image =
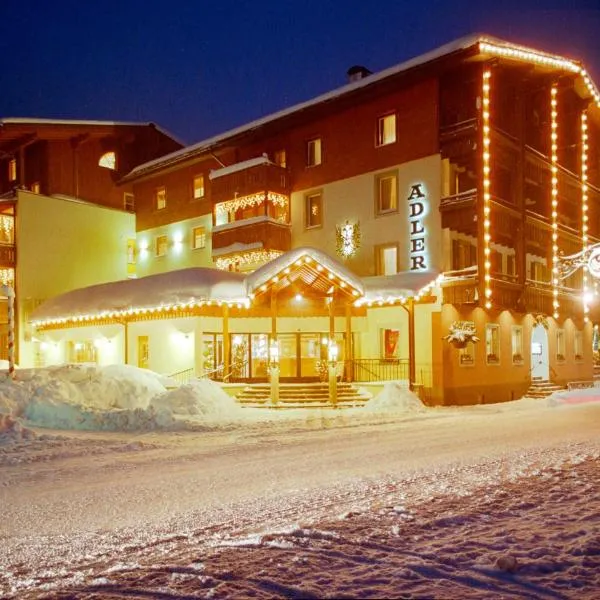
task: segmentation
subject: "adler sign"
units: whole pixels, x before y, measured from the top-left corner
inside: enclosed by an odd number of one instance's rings
[[[410,245],[409,252],[410,270],[428,270],[427,260],[428,256],[426,240],[426,230],[424,221],[427,211],[427,197],[423,190],[424,184],[420,183],[411,186],[408,198],[409,208]]]

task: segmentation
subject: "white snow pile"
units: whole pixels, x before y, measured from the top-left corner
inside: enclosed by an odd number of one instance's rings
[[[408,389],[406,385],[398,382],[390,382],[385,384],[383,389],[380,393],[365,404],[364,410],[368,412],[421,412],[427,409],[425,406],[418,397],[418,396]]]
[[[185,426],[181,418],[191,416],[202,417],[202,423],[222,421],[227,414],[233,418],[240,408],[217,384],[207,381],[200,381],[168,391],[165,385],[170,383],[169,379],[150,371],[131,366],[117,365],[102,367],[94,365],[70,364],[40,369],[21,369],[13,381],[7,378],[0,380],[0,413],[15,418],[20,418],[34,426],[61,429],[124,431],[168,429]]]

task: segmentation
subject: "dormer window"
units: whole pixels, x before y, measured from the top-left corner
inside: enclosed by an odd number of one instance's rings
[[[110,170],[116,170],[116,154],[114,151],[110,151],[103,154],[100,158],[98,163],[100,167],[106,168]]]

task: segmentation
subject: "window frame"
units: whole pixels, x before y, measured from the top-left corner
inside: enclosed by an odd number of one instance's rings
[[[305,230],[319,229],[323,227],[323,194],[322,190],[316,190],[305,194],[304,199],[304,226]],[[320,218],[318,224],[310,224],[309,213],[310,199],[315,197],[319,197],[319,202]]]
[[[513,325],[511,328],[511,343],[512,365],[524,365],[523,342],[523,326],[519,325]],[[518,343],[515,341],[518,340]]]
[[[306,141],[306,167],[315,167],[321,165],[323,162],[323,156],[322,137],[316,137]],[[311,148],[313,144],[315,149],[314,156],[311,153]],[[314,157],[314,162],[310,159]],[[318,148],[318,153],[316,152],[316,148]],[[317,159],[317,153],[318,155],[318,162]]]
[[[400,269],[400,247],[399,242],[389,242],[387,243],[379,244],[375,245],[375,258],[376,276],[390,276],[399,273]],[[385,262],[383,259],[383,254],[385,250],[393,247],[396,251],[396,269],[395,273],[385,275],[384,268]]]
[[[556,348],[555,357],[558,362],[564,362],[566,359],[566,337],[564,328],[560,328],[556,330],[556,334],[555,338],[556,342]]]
[[[399,210],[399,191],[398,187],[399,183],[398,170],[393,170],[377,174],[375,177],[375,217],[397,214]],[[395,207],[390,209],[382,210],[380,209],[381,203],[381,182],[387,179],[394,179],[394,184],[393,188],[395,191]]]
[[[573,336],[573,347],[574,359],[577,361],[583,361],[584,357],[583,330],[575,329]]]
[[[192,246],[192,250],[205,249],[206,247],[207,228],[204,226],[196,226],[192,228],[192,234],[191,238]],[[197,237],[196,230],[202,230],[203,244],[201,245],[196,245]]]
[[[160,258],[165,257],[168,253],[169,242],[168,241],[168,234],[160,234],[155,237],[155,258]],[[162,246],[159,242],[164,239],[164,252],[160,254],[159,250]]]
[[[486,364],[490,366],[496,366],[500,365],[500,333],[501,331],[499,323],[486,323],[485,328],[486,359]],[[497,332],[494,341],[494,335],[489,333],[494,331]]]
[[[154,193],[155,201],[155,209],[158,211],[166,209],[167,205],[167,191],[166,186],[162,185],[164,186],[159,186],[155,188],[155,195]],[[162,191],[163,197],[162,202],[162,206],[160,206],[160,197]]]
[[[397,115],[395,111],[379,116],[376,121],[375,144],[376,148],[387,146],[396,143],[398,138],[397,131]],[[393,140],[389,141],[385,141],[385,120],[393,117],[394,123],[393,122],[394,127]]]
[[[285,148],[280,148],[282,149],[275,150],[273,154],[273,162],[282,168],[287,168],[287,153]]]
[[[192,183],[192,200],[200,200],[204,199],[206,195],[205,178],[204,173],[198,173],[193,176]],[[196,195],[197,189],[201,189],[196,187],[196,180],[202,179],[201,195]]]
[[[17,163],[17,159],[15,158],[11,158],[8,162],[8,181],[12,183],[17,181],[18,174]]]

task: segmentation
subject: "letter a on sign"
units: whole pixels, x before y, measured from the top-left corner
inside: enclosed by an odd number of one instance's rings
[[[409,197],[408,196],[408,201],[414,200],[420,198],[424,198],[425,194],[421,191],[422,184],[416,184],[411,186],[411,191]]]

